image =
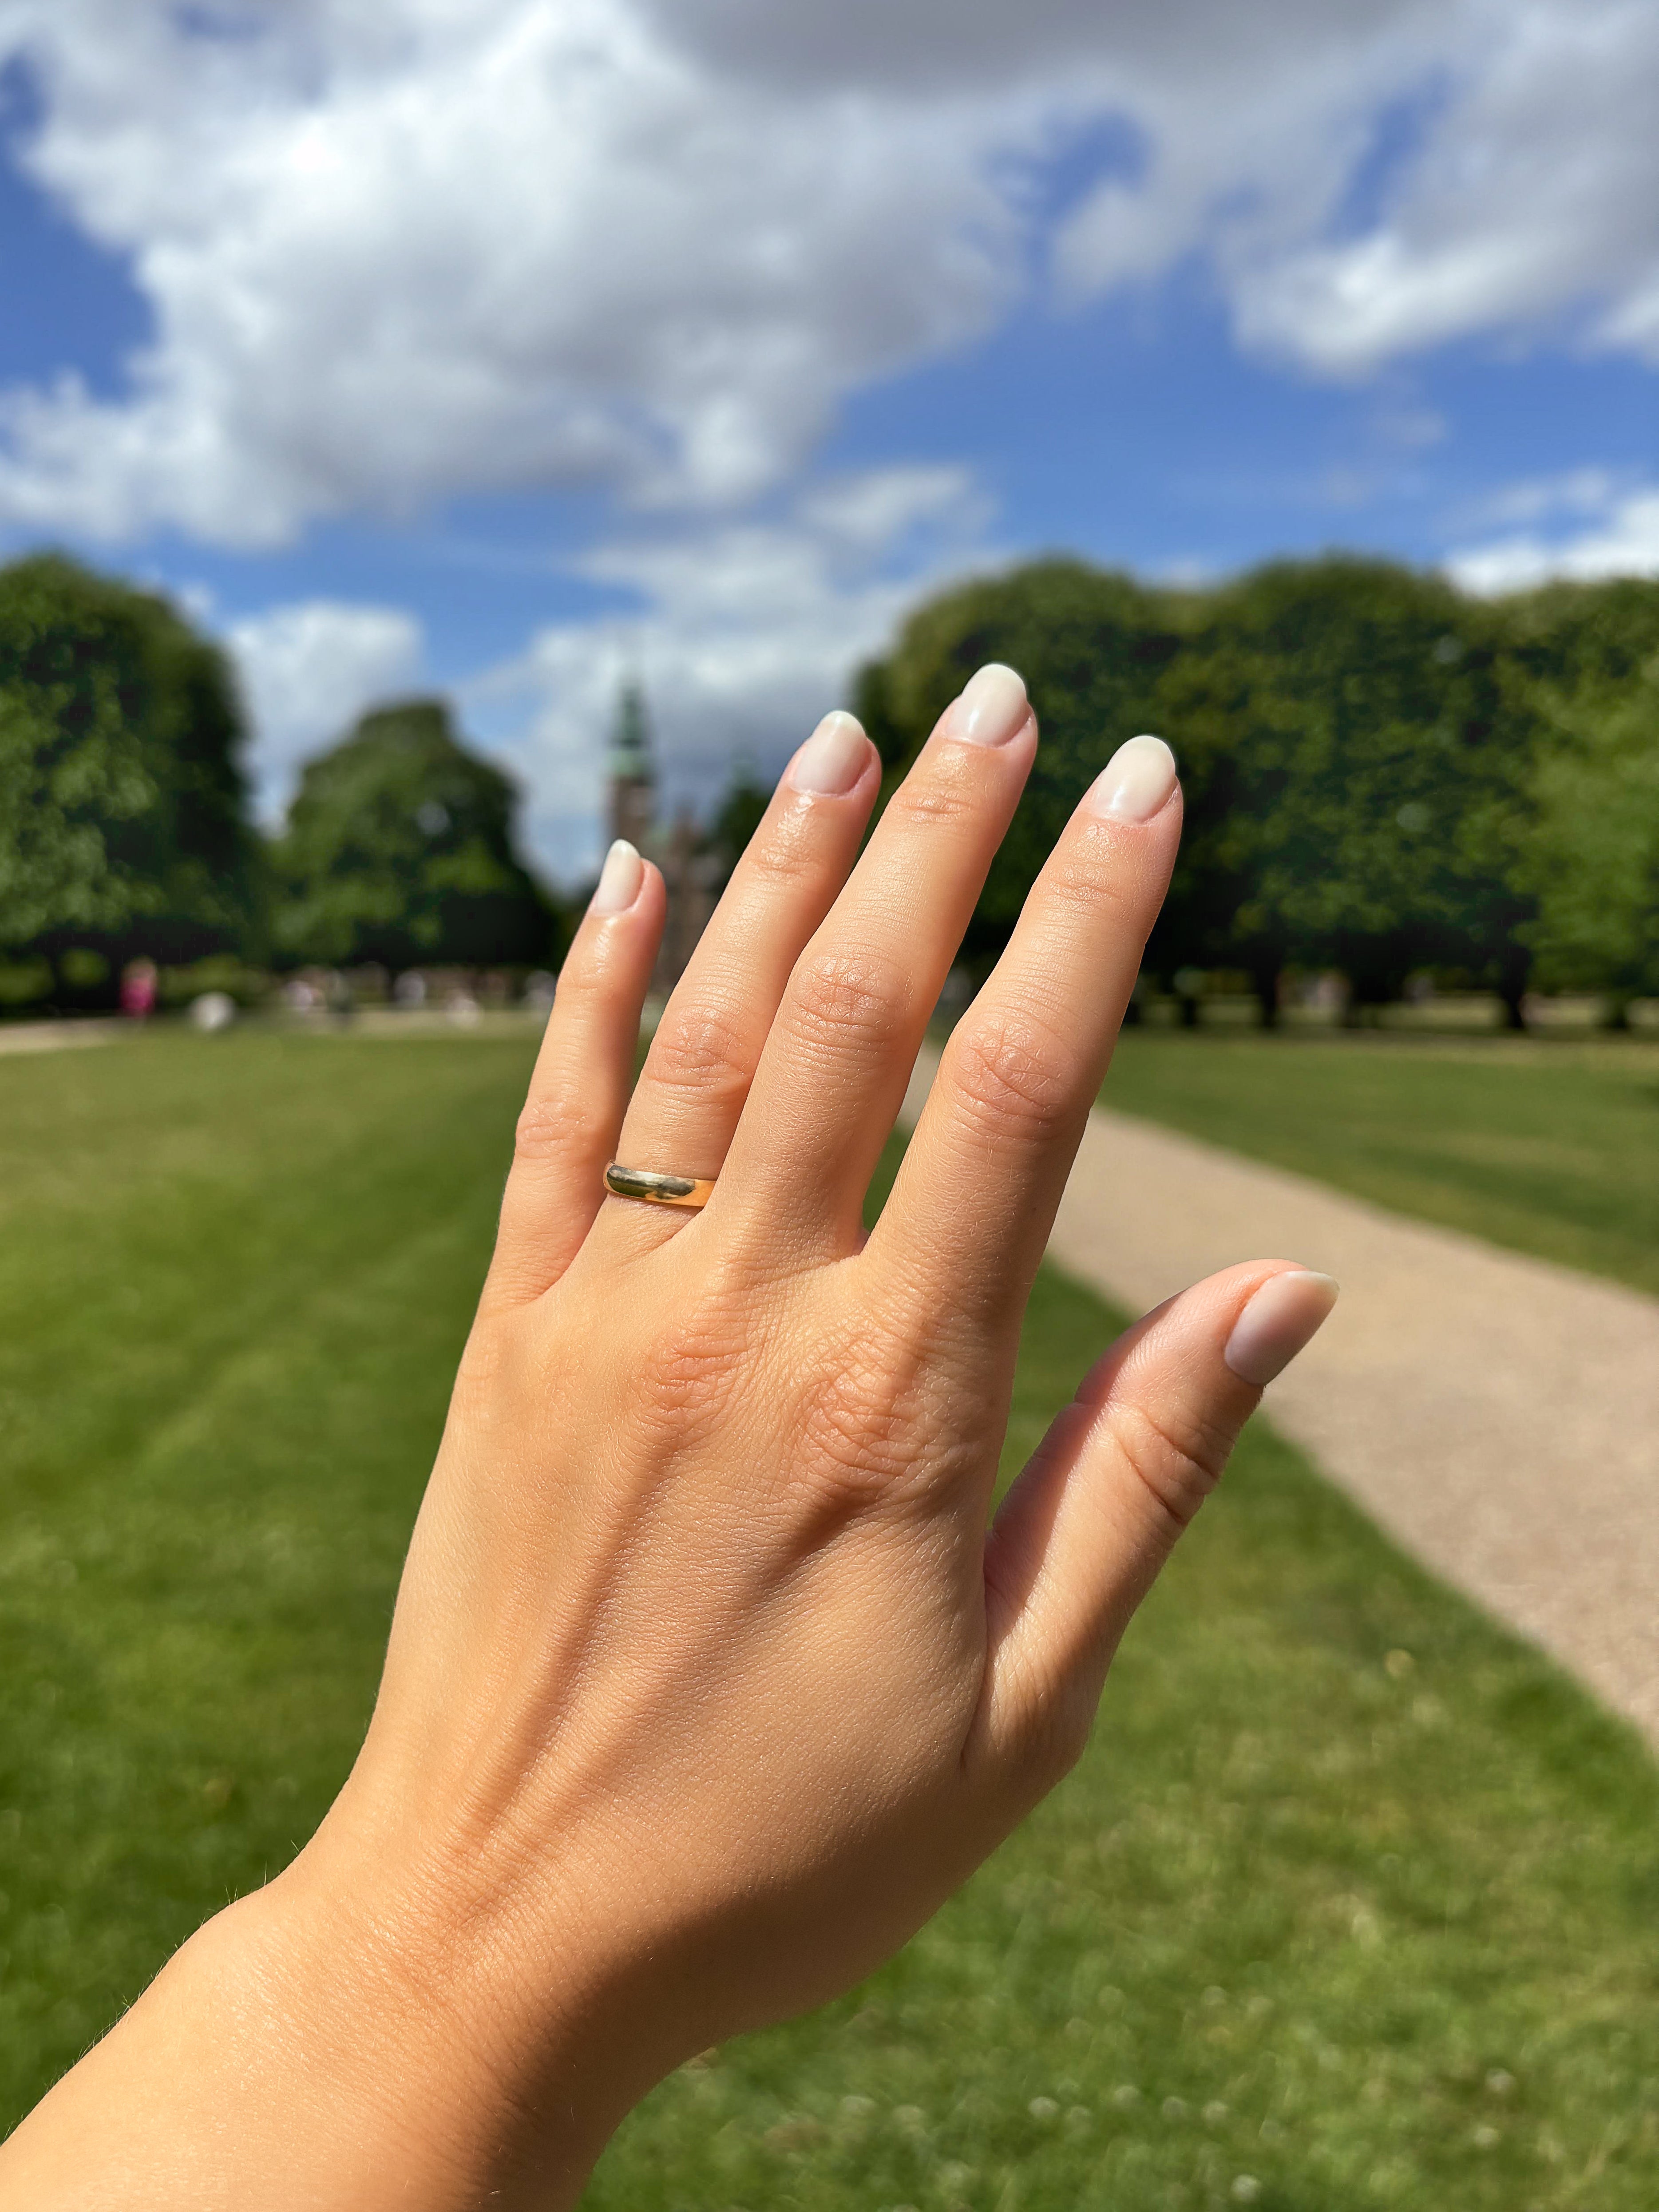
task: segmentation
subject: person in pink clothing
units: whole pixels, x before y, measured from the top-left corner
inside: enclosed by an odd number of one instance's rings
[[[128,963],[123,972],[120,997],[123,1014],[137,1020],[146,1020],[155,1010],[157,998],[158,972],[155,963],[146,957],[141,957]]]

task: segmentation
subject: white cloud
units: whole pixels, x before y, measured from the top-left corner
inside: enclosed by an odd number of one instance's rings
[[[936,117],[858,99],[782,100],[722,82],[644,28],[624,0],[389,0],[370,17],[352,0],[244,9],[246,35],[217,41],[191,32],[162,7],[107,0],[12,0],[9,21],[30,23],[48,108],[29,166],[103,244],[127,252],[157,320],[130,400],[103,403],[75,381],[9,397],[0,512],[115,536],[162,521],[233,544],[278,541],[321,514],[404,507],[459,491],[601,481],[641,498],[743,499],[799,462],[848,386],[983,327],[1007,297],[1009,215],[981,171],[981,143]]]
[[[1084,295],[1206,259],[1246,343],[1338,376],[1474,333],[1543,333],[1659,360],[1659,9],[1638,0],[229,0],[186,11],[158,0],[0,0],[0,51],[32,57],[45,106],[27,165],[87,232],[128,258],[155,325],[125,398],[100,398],[74,377],[0,397],[0,520],[118,538],[163,525],[228,544],[282,542],[321,515],[403,509],[493,488],[595,484],[638,502],[735,505],[791,478],[849,391],[982,332],[1012,311],[1048,252],[1057,283]],[[1099,119],[1115,118],[1145,156],[1051,220],[1030,176]]]
[[[1604,467],[1589,465],[1546,476],[1528,478],[1502,486],[1482,497],[1463,515],[1464,529],[1495,530],[1542,522],[1552,517],[1597,517],[1606,515],[1622,494],[1638,489],[1628,478]]]
[[[323,600],[280,606],[231,625],[225,640],[238,671],[254,733],[248,763],[255,785],[257,811],[269,823],[281,818],[303,760],[337,738],[365,708],[410,689],[419,679],[423,648],[422,626],[404,610]]]
[[[1125,0],[1108,9],[1085,0],[842,0],[835,9],[775,5],[775,0],[659,0],[659,15],[724,67],[789,85],[903,86],[912,95],[1041,94],[1060,119],[1112,112],[1133,125],[1146,151],[1139,174],[1108,176],[1066,217],[1054,246],[1061,282],[1083,295],[1158,276],[1185,256],[1207,257],[1246,343],[1336,375],[1368,374],[1384,362],[1473,333],[1572,328],[1585,342],[1659,361],[1659,15],[1638,0],[1271,0],[1247,9],[1229,0]]]
[[[583,562],[591,578],[631,588],[644,602],[639,613],[543,628],[520,658],[460,689],[464,707],[488,724],[515,699],[526,710],[523,734],[493,748],[532,793],[529,842],[556,873],[573,880],[598,865],[606,743],[618,691],[625,679],[644,683],[655,727],[665,813],[687,802],[703,808],[741,760],[770,778],[823,713],[844,702],[854,664],[881,648],[920,590],[989,556],[984,538],[985,507],[969,478],[958,470],[913,468],[870,473],[802,497],[775,520],[732,522],[610,544]]]
[[[1629,350],[1659,366],[1659,12],[1626,0],[1590,0],[1517,9],[1503,0],[1497,9],[1464,5],[1465,37],[1444,55],[1456,70],[1382,216],[1352,240],[1316,240],[1246,259],[1237,295],[1244,335],[1338,374],[1368,372],[1382,361],[1483,331],[1549,329],[1571,315],[1586,345]]]
[[[1499,504],[1511,520],[1541,523],[1552,516],[1576,518],[1571,526],[1547,532],[1536,527],[1516,530],[1467,545],[1449,556],[1443,565],[1455,581],[1468,591],[1489,596],[1527,589],[1557,578],[1586,581],[1621,575],[1659,576],[1659,489],[1648,486],[1620,488],[1606,471],[1584,469],[1557,479],[1516,487]]]

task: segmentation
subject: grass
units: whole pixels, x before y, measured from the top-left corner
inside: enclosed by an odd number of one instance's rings
[[[1048,2212],[1255,2203],[1267,2212],[1352,2212],[1455,2204],[1478,2212],[1651,2212],[1659,2148],[1659,1775],[1630,1736],[1552,1669],[1405,1563],[1266,1428],[1257,1427],[1126,1644],[1091,1751],[1070,1781],[896,1962],[836,2006],[694,2062],[642,2106],[603,2161],[590,2201],[607,2212]],[[0,2118],[24,2110],[203,1915],[289,1856],[344,1774],[368,1710],[400,1554],[485,1254],[526,1046],[519,1041],[380,1042],[252,1036],[168,1038],[0,1066]],[[1008,1457],[1021,1457],[1115,1325],[1091,1296],[1052,1273],[1041,1281],[1027,1328]]]
[[[1103,1097],[1107,1104],[1320,1179],[1388,1207],[1659,1294],[1659,1049],[1649,1043],[1509,1040],[1448,1042],[1374,1036],[1280,1036],[1148,1030],[1125,1034]]]
[[[369,1711],[399,1561],[486,1254],[527,1045],[358,1045],[333,1040],[175,1037],[0,1063],[0,1877],[8,1910],[0,1929],[0,2117],[12,2118],[86,2045],[205,1913],[289,1857],[339,1784]]]

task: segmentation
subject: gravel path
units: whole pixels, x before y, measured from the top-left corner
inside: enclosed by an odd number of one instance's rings
[[[26,1053],[83,1047],[108,1042],[119,1032],[120,1024],[115,1019],[83,1018],[0,1025],[0,1054]]]
[[[1334,1274],[1344,1293],[1331,1322],[1267,1395],[1270,1419],[1407,1550],[1557,1657],[1659,1746],[1659,1299],[1392,1214],[1319,1184],[1133,1119],[1096,1109],[1048,1248],[1057,1262],[1121,1305],[1141,1312],[1191,1281],[1242,1258],[1285,1256]],[[913,1121],[938,1063],[929,1054],[914,1080],[905,1116]]]

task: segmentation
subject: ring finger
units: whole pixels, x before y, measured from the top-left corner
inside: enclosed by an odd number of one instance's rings
[[[793,759],[659,1021],[623,1124],[617,1158],[629,1167],[701,1179],[718,1176],[791,969],[845,881],[879,786],[879,763],[875,749],[854,716],[837,711],[824,719]],[[661,1239],[686,1221],[684,1213],[622,1200],[607,1209],[639,1239]]]

